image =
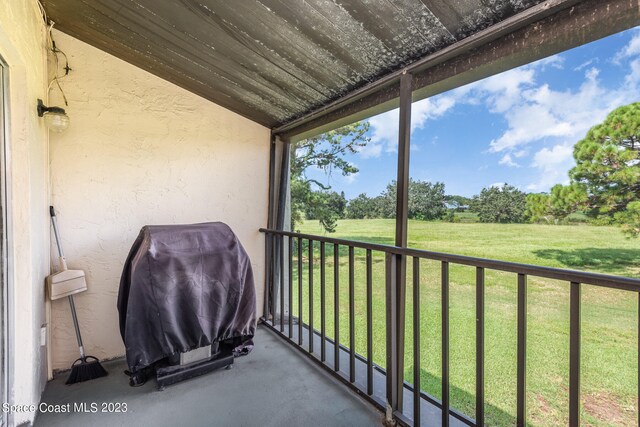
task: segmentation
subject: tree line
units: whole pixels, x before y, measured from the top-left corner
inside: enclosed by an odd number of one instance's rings
[[[480,222],[516,223],[527,222],[527,195],[513,186],[506,184],[500,187],[492,187],[483,189],[480,194],[470,198],[458,195],[446,195],[444,183],[438,182],[434,183],[410,179],[408,187],[408,219],[429,221],[438,220],[455,221],[455,212],[468,211],[476,213]],[[334,232],[339,219],[373,219],[396,218],[396,205],[397,183],[393,180],[378,196],[370,197],[363,193],[348,201],[343,193],[325,190],[314,191],[313,197],[315,201],[312,205],[305,205],[302,213],[308,220],[319,220],[327,232]],[[302,214],[295,216],[300,219]]]
[[[638,237],[640,233],[640,103],[635,103],[613,110],[602,123],[591,128],[585,137],[574,146],[575,166],[569,171],[570,183],[566,185],[557,184],[547,193],[526,193],[513,186],[507,184],[485,188],[472,198],[446,194],[444,184],[440,182],[433,183],[411,179],[409,183],[408,218],[419,220],[455,220],[455,210],[467,209],[477,214],[480,222],[512,223],[535,222],[557,223],[565,221],[572,213],[583,213],[592,224],[617,225],[630,237]],[[318,220],[327,232],[335,231],[338,219],[394,218],[396,213],[396,200],[397,184],[393,180],[378,196],[370,197],[363,193],[350,200],[346,199],[344,193],[337,193],[328,186],[306,176],[307,169],[313,167],[323,169],[329,176],[336,171],[346,176],[359,172],[357,168],[344,159],[344,154],[355,153],[369,142],[367,135],[369,122],[359,122],[301,142],[295,146],[291,164],[292,230],[303,217]]]

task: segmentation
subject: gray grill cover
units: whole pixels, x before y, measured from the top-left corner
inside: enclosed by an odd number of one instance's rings
[[[127,361],[132,374],[164,358],[217,342],[228,341],[236,346],[253,338],[256,325],[256,307],[254,279],[249,257],[231,229],[223,222],[187,225],[149,226],[143,227],[128,256],[121,279],[118,300],[120,330],[126,349]]]

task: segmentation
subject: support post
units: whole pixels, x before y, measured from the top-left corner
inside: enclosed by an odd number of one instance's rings
[[[407,243],[408,196],[410,142],[411,124],[412,82],[412,76],[408,72],[401,75],[400,84],[399,130],[398,153],[397,184],[396,224],[395,245],[401,247],[406,247]]]
[[[395,245],[401,247],[407,247],[408,208],[409,163],[411,124],[412,85],[412,75],[408,73],[403,73],[400,79],[400,94],[398,146],[397,192],[396,211],[396,232]],[[396,301],[397,306],[395,311],[397,316],[395,337],[397,341],[396,347],[397,355],[397,371],[394,375],[397,400],[393,409],[401,410],[403,406],[403,384],[405,337],[406,297],[406,257],[398,255],[395,271]]]
[[[277,197],[275,205],[275,217],[270,210],[271,217],[270,226],[278,230],[285,230],[284,226],[286,211],[287,194],[289,185],[289,168],[291,145],[290,140],[283,140],[280,161],[280,169],[278,178],[277,193]],[[284,239],[272,238],[272,279],[274,284],[280,283],[284,277],[286,267],[284,262],[285,258],[285,254]],[[279,295],[280,291],[284,286],[279,289],[277,285],[273,285],[271,289],[271,294],[273,309],[272,315],[274,324],[277,322],[275,305],[279,298],[284,302],[284,295]],[[272,139],[273,144],[272,149],[274,153],[272,155],[275,161],[275,155],[277,139]],[[271,185],[276,185],[275,170],[270,172],[273,176]],[[275,198],[275,187],[272,191]],[[284,316],[284,310],[279,316]],[[275,169],[275,165],[271,167]],[[288,310],[292,309],[288,306]]]
[[[275,225],[273,208],[275,200],[275,186],[276,178],[275,174],[276,162],[276,136],[272,133],[270,137],[270,150],[269,173],[268,206],[267,228],[271,228]],[[271,251],[271,236],[265,233],[265,264],[266,268],[265,281],[265,294],[263,312],[263,318],[268,321],[270,317],[270,300],[273,294],[271,287],[273,280],[273,261]]]
[[[291,152],[291,142],[288,140],[284,140],[283,143],[280,167],[279,184],[278,188],[279,192],[278,197],[276,227],[277,230],[284,230],[284,225],[286,210],[287,193],[289,185],[289,167]]]

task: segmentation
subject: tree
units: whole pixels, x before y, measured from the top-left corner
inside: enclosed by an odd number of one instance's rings
[[[339,219],[344,218],[347,204],[344,192],[338,193],[334,191],[329,191],[322,190],[312,192],[310,196],[314,201],[304,206],[306,219],[315,219],[320,220],[325,217],[330,216]]]
[[[634,227],[626,221],[633,217],[634,202],[640,201],[640,102],[613,110],[602,123],[591,128],[584,139],[578,142],[574,148],[575,167],[570,170],[569,174],[573,182],[584,187],[586,195],[585,205],[588,215],[594,218],[609,218],[625,226],[626,231]]]
[[[624,233],[628,235],[628,237],[640,237],[640,201],[635,201],[630,203],[629,203],[626,210],[622,212],[616,213],[616,219],[621,225]]]
[[[550,200],[551,204],[551,213],[554,217],[563,219],[582,208],[587,199],[587,194],[584,185],[577,183],[572,183],[569,185],[563,185],[559,184],[552,187]]]
[[[409,181],[408,212],[408,219],[430,220],[440,219],[446,214],[444,184],[439,182],[433,183],[410,179]],[[397,184],[394,179],[387,187],[380,197],[379,202],[380,215],[385,218],[394,218],[396,214],[397,195]]]
[[[318,168],[324,171],[328,178],[335,171],[339,171],[344,177],[358,172],[357,167],[347,161],[344,157],[349,154],[355,153],[369,142],[370,138],[365,135],[369,129],[369,122],[359,122],[330,131],[312,138],[305,139],[295,144],[292,148],[290,169],[291,183],[291,209],[292,229],[295,229],[295,224],[302,220],[303,212],[312,212],[326,231],[330,232],[334,231],[337,219],[333,210],[327,208],[328,198],[317,193],[326,192],[331,189],[329,185],[308,177],[306,172],[311,168]]]
[[[544,193],[531,193],[526,196],[526,202],[525,217],[532,222],[546,222],[551,223],[557,219],[552,216],[551,198],[550,194]]]
[[[410,179],[409,184],[408,213],[408,217],[412,219],[429,220],[441,219],[445,215],[447,210],[445,204],[445,187],[443,183],[439,182],[433,183]]]
[[[559,184],[552,187],[550,194],[542,193],[528,194],[526,197],[526,210],[525,215],[531,222],[545,222],[554,223],[563,220],[569,215],[581,209],[587,198],[585,189],[583,185],[574,183],[570,185],[563,185]]]
[[[349,201],[347,206],[346,217],[352,219],[378,218],[380,215],[375,198],[369,198],[364,192],[355,198]]]
[[[331,191],[320,190],[311,192],[307,200],[307,204],[304,206],[306,219],[315,219],[319,221],[323,229],[330,233],[335,232],[338,219],[344,218],[347,201],[343,192],[339,194],[335,192]]]
[[[378,196],[376,201],[378,206],[378,211],[381,218],[395,218],[396,214],[397,196],[397,184],[394,179],[392,182],[388,184],[385,190]]]
[[[513,186],[505,184],[501,187],[495,187],[485,188],[481,191],[480,195],[474,196],[471,206],[471,210],[478,213],[481,222],[514,223],[518,223],[523,222],[525,218],[526,198],[525,194]]]
[[[372,212],[373,217],[378,218],[385,218],[384,213],[387,208],[387,199],[381,194],[371,199],[371,203],[373,214]],[[391,217],[395,217],[395,206],[394,204],[393,213]]]
[[[342,219],[346,217],[346,209],[348,202],[345,196],[344,190],[341,193],[331,192],[327,195],[326,204],[329,209],[339,218]]]

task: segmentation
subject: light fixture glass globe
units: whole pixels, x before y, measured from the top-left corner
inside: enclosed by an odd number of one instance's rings
[[[62,132],[68,128],[70,121],[69,116],[66,115],[66,113],[51,112],[47,112],[43,114],[45,123],[49,130],[58,133]]]

